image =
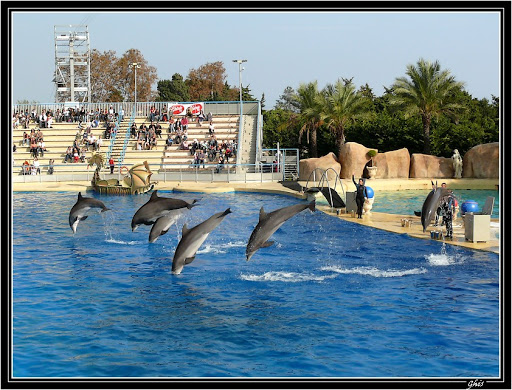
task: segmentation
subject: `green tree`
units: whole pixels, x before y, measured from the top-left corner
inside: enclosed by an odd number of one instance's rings
[[[431,153],[431,148],[430,129],[433,117],[437,117],[442,114],[455,118],[458,113],[463,109],[462,105],[454,99],[457,91],[461,90],[464,84],[455,80],[448,70],[442,70],[438,61],[432,63],[421,58],[415,66],[410,64],[407,67],[406,73],[409,78],[403,77],[397,78],[392,86],[393,94],[390,99],[390,103],[403,111],[406,117],[414,115],[420,115],[422,122],[424,145],[423,151],[426,155]]]
[[[335,84],[328,84],[324,90],[316,97],[317,106],[321,111],[320,117],[322,122],[324,122],[326,127],[334,134],[339,155],[345,142],[345,130],[349,124],[353,122],[356,118],[361,117],[369,111],[368,102],[369,97],[364,97],[361,93],[357,92],[351,79],[347,80],[338,79]]]
[[[322,100],[319,99],[320,93],[318,89],[317,80],[306,84],[302,83],[299,86],[293,100],[292,99],[294,105],[299,108],[299,113],[292,116],[292,123],[300,123],[299,139],[300,141],[305,133],[311,157],[318,157],[317,132],[320,127],[324,123],[323,118],[323,111]]]
[[[293,88],[289,86],[287,86],[276,102],[275,107],[281,109],[297,113],[299,113],[299,108],[297,107],[297,103],[295,98],[296,94]]]
[[[176,73],[172,76],[172,80],[162,80],[158,81],[157,87],[158,95],[157,101],[176,102],[185,102],[190,101],[190,97],[187,86],[183,78],[183,76],[178,73]]]

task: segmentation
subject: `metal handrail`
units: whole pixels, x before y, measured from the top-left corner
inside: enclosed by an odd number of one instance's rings
[[[322,172],[321,177],[316,186],[317,187],[321,188],[323,183],[326,182],[329,189],[336,191],[336,187],[338,180],[339,180],[342,191],[344,196],[346,196],[342,183],[341,178],[339,178],[339,174],[332,168],[325,169],[319,168],[315,168],[310,174],[306,183],[306,185],[303,190],[306,191],[309,189],[308,185],[312,175],[314,177],[312,181],[316,182],[316,175],[315,173],[317,170]],[[331,188],[329,179],[327,174],[331,169],[335,175],[335,180],[334,187]],[[330,205],[333,205],[332,193],[329,190],[330,200]]]
[[[131,134],[131,127],[127,128],[124,141],[123,148],[121,151],[118,161],[119,165],[123,163],[127,147]],[[131,115],[129,123],[129,127],[134,121],[136,112],[135,107],[134,108]]]

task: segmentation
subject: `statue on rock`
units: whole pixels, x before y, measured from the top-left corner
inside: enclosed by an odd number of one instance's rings
[[[462,172],[463,162],[461,157],[457,149],[455,149],[452,157],[454,172],[454,178],[460,179],[462,176]]]

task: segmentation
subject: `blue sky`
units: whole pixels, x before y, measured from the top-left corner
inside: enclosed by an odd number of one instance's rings
[[[55,102],[55,91],[52,81],[54,69],[54,26],[65,24],[88,24],[91,47],[100,51],[115,50],[118,57],[131,48],[139,49],[150,65],[156,67],[159,79],[170,79],[175,72],[186,77],[190,71],[208,62],[223,61],[229,85],[238,86],[238,65],[231,61],[238,58],[248,59],[242,75],[243,86],[249,84],[252,94],[259,99],[265,93],[266,109],[271,108],[287,86],[297,88],[301,82],[318,81],[320,88],[341,78],[353,78],[356,87],[368,83],[378,97],[399,77],[405,76],[406,66],[415,63],[421,58],[440,62],[442,68],[450,70],[457,80],[465,82],[465,88],[474,97],[491,99],[491,95],[500,96],[500,21],[498,12],[319,12],[168,12],[76,12],[38,12],[12,13],[12,85],[13,101],[24,100],[43,102]]]

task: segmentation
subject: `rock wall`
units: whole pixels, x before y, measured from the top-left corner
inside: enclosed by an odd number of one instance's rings
[[[410,155],[407,148],[397,150],[383,153],[378,153],[374,160],[378,168],[375,178],[409,178]],[[357,177],[362,177],[364,168],[369,159],[367,152],[376,148],[368,148],[360,144],[353,142],[347,142],[341,149],[339,159],[341,166],[340,176],[343,178],[351,178],[353,173]]]
[[[367,155],[368,151],[373,150],[371,149],[378,150],[373,148],[368,148],[360,144],[353,142],[347,142],[341,147],[340,154],[338,160],[341,164],[340,178],[351,178],[353,173],[357,179],[357,177],[362,177],[364,168],[369,159]]]
[[[454,173],[453,162],[451,158],[436,157],[435,156],[416,153],[411,156],[409,176],[411,178],[454,178]]]
[[[324,170],[331,168],[336,172],[329,170],[327,174],[327,178],[331,181],[336,179],[336,176],[339,176],[341,168],[340,164],[332,152],[322,157],[305,159],[299,161],[299,180],[303,181],[307,181],[313,171],[317,168],[323,169],[321,171],[317,171],[316,176],[316,180],[319,180]]]
[[[377,171],[376,178],[409,178],[410,155],[407,148],[403,148],[398,150],[383,153],[379,153],[374,159],[378,168]]]
[[[462,178],[499,178],[499,143],[497,142],[491,143],[478,145],[470,149],[463,157],[463,165]]]

